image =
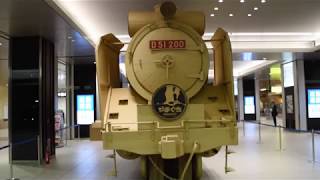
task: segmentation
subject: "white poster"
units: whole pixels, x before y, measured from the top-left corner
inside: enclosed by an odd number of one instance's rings
[[[80,124],[92,124],[94,121],[94,95],[77,95],[77,123]]]
[[[283,74],[284,80],[283,78],[284,86],[285,87],[289,87],[294,86],[294,82],[293,67],[293,63],[291,62],[289,63],[287,63],[283,65]]]
[[[244,99],[245,106],[244,107],[245,114],[255,114],[255,109],[254,96],[245,96]]]

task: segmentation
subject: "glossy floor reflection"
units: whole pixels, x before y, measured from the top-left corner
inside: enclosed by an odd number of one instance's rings
[[[229,164],[236,171],[226,174],[224,172],[224,148],[220,151],[218,155],[213,157],[204,159],[204,175],[203,179],[224,180],[224,179],[231,180],[287,180],[291,179],[298,180],[320,180],[320,164],[314,164],[309,160],[312,160],[311,137],[311,133],[300,133],[283,130],[282,145],[283,149],[280,151],[279,146],[278,129],[271,127],[262,126],[261,137],[262,142],[258,144],[258,125],[249,123],[245,123],[245,136],[243,136],[242,122],[239,126],[239,146],[230,147],[236,153],[229,156]],[[57,156],[50,164],[40,167],[36,165],[14,165],[15,176],[23,180],[39,179],[54,180],[96,180],[115,179],[119,180],[136,179],[141,179],[139,172],[139,160],[128,160],[118,159],[118,169],[119,173],[117,178],[107,175],[112,169],[113,165],[113,161],[107,156],[111,154],[111,151],[103,151],[102,146],[100,142],[91,142],[87,140],[76,141],[68,141],[68,146],[63,148],[57,149]],[[7,150],[2,150],[0,153],[0,179],[5,179],[9,177],[9,172]],[[320,161],[320,135],[315,135],[317,151],[316,149],[317,161]]]
[[[271,116],[262,116],[261,115],[260,120],[262,124],[271,125],[273,126],[274,124],[273,120]],[[282,117],[278,115],[276,119],[278,127],[279,126],[285,126],[285,124],[283,122]]]

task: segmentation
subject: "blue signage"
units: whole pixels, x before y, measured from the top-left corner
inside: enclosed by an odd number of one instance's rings
[[[92,124],[94,121],[94,95],[77,95],[77,120],[78,124]]]
[[[309,89],[307,90],[308,94],[308,118],[320,118],[320,89]]]

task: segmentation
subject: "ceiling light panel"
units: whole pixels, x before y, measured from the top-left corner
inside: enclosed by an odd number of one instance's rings
[[[53,0],[54,3],[64,12],[65,12],[68,17],[83,31],[84,35],[88,37],[89,42],[95,46],[98,42],[100,37],[101,36],[106,33],[99,31],[102,29],[97,28],[95,23],[96,22],[92,19],[97,17],[93,17],[89,14],[92,13],[89,8],[82,3],[86,3],[85,1],[83,2],[71,1],[57,0]]]

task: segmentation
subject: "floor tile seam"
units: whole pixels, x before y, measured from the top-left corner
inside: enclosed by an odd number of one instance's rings
[[[74,171],[78,166],[81,166],[81,162],[76,162],[78,163],[74,164],[75,165],[71,167],[70,170],[70,171]],[[89,155],[87,156],[86,156],[85,160],[86,160],[90,159]],[[70,173],[66,173],[63,177],[62,175],[62,178],[68,175]],[[93,151],[91,154],[95,154]]]

